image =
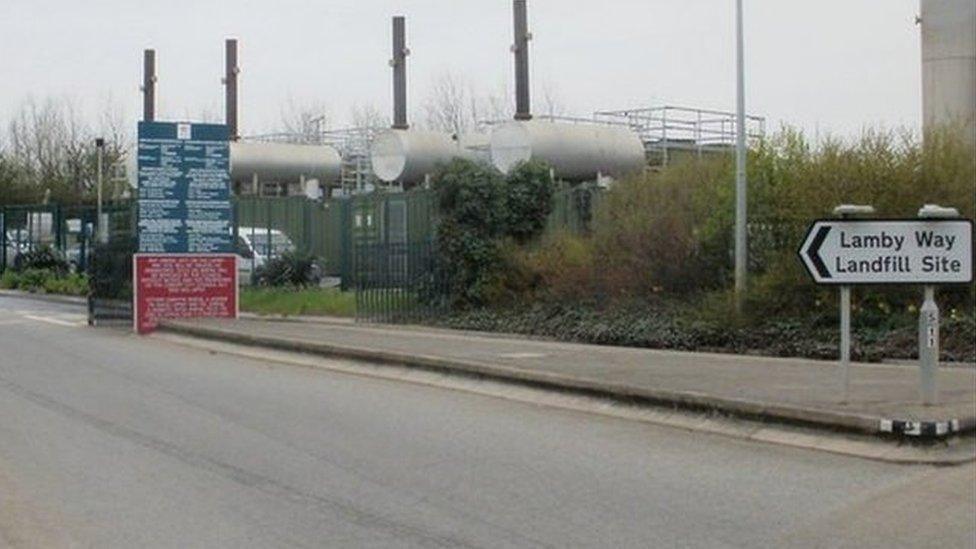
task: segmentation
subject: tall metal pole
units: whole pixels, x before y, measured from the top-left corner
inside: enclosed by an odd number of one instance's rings
[[[392,128],[404,130],[409,128],[407,117],[407,89],[406,60],[407,54],[405,20],[404,16],[394,16],[393,21],[393,56],[391,62],[393,70],[394,116]]]
[[[97,152],[97,175],[96,188],[97,197],[96,216],[97,214],[96,224],[97,242],[102,243],[108,241],[105,237],[106,233],[105,223],[103,223],[103,169],[104,139],[98,137],[95,141]]]
[[[515,42],[512,48],[515,58],[516,98],[516,107],[515,120],[528,120],[532,119],[530,101],[529,64],[528,46],[531,36],[528,27],[527,7],[526,0],[514,0],[513,8],[514,20],[514,34]]]
[[[144,102],[143,107],[143,120],[149,122],[154,121],[155,107],[155,92],[156,74],[155,51],[147,48],[144,52],[144,75],[142,89]]]
[[[742,0],[736,0],[737,70],[737,111],[736,134],[736,197],[735,220],[735,292],[737,309],[741,311],[747,285],[748,244],[747,239],[747,209],[746,136],[744,62],[743,13]]]
[[[239,138],[238,117],[238,77],[239,69],[238,64],[237,39],[227,39],[225,43],[225,76],[223,80],[225,87],[225,122],[228,127],[229,139],[236,142]]]

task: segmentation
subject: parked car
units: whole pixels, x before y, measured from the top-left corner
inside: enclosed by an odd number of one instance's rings
[[[239,227],[237,241],[235,245],[235,252],[238,256],[238,276],[240,284],[247,284],[251,283],[254,273],[269,260],[280,256],[285,253],[295,251],[295,245],[287,235],[280,230],[248,227]]]
[[[5,240],[5,262],[7,267],[13,267],[16,257],[20,254],[31,250],[32,248],[29,237],[26,230],[22,229],[15,229],[6,231]]]

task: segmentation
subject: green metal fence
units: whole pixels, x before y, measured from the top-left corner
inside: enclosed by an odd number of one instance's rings
[[[361,322],[403,323],[416,322],[444,314],[449,308],[448,292],[449,284],[432,243],[428,241],[401,243],[386,243],[359,241],[355,245],[353,278],[356,300],[356,319]]]
[[[17,205],[13,206],[0,206],[0,272],[16,266],[19,256],[26,252],[48,247],[59,251],[73,270],[86,271],[91,257],[91,240],[97,224],[97,208],[93,205]],[[103,215],[109,233],[129,230],[130,217],[126,215],[119,217],[119,212],[131,212],[131,202],[120,202],[104,204]]]

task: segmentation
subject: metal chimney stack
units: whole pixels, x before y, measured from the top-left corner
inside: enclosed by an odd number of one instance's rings
[[[236,142],[239,138],[238,117],[238,75],[240,71],[238,66],[237,39],[227,39],[225,42],[225,76],[223,80],[225,87],[225,122],[228,127],[229,139]]]
[[[144,71],[143,84],[141,89],[143,93],[143,120],[149,122],[154,121],[155,117],[155,90],[156,76],[155,53],[154,49],[146,49],[144,52]]]
[[[528,29],[527,7],[526,0],[514,0],[514,19],[515,41],[512,50],[515,56],[516,102],[515,120],[528,120],[532,119],[530,101],[528,44],[532,37]]]
[[[404,16],[394,16],[393,21],[393,56],[391,62],[393,70],[393,95],[394,105],[393,128],[404,130],[409,128],[407,117],[406,58],[409,52],[406,46],[405,21]]]

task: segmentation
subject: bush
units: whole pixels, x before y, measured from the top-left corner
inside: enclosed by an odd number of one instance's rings
[[[923,142],[915,135],[904,132],[872,130],[849,142],[829,137],[812,144],[800,132],[786,128],[766,140],[749,154],[750,280],[745,322],[758,322],[769,316],[815,319],[835,313],[836,292],[813,285],[795,254],[808,224],[816,218],[831,217],[834,206],[844,202],[873,204],[882,217],[914,217],[921,204],[935,202],[958,208],[963,216],[972,218],[976,204],[976,157],[962,136],[951,127],[933,131]],[[729,154],[686,159],[660,170],[615,183],[597,204],[591,237],[542,238],[553,250],[528,249],[513,254],[520,269],[510,271],[512,288],[522,288],[534,295],[591,302],[645,300],[655,296],[681,296],[684,300],[714,292],[706,301],[712,316],[735,317],[731,296],[733,256],[734,166]],[[877,325],[888,315],[908,311],[919,302],[918,290],[910,286],[860,287],[854,296],[854,308]],[[947,306],[973,310],[976,285],[940,288],[940,297]],[[561,256],[570,242],[581,251],[574,258]],[[578,258],[588,256],[591,265],[581,265]]]
[[[88,278],[81,274],[60,274],[50,270],[42,269],[26,269],[18,273],[8,269],[0,279],[0,287],[7,289],[15,289],[34,293],[38,292],[68,295],[86,295],[88,288]]]
[[[438,170],[433,179],[433,186],[438,198],[439,222],[436,233],[436,243],[440,267],[446,278],[450,302],[453,307],[460,308],[484,305],[497,297],[501,290],[501,240],[506,222],[504,187],[501,175],[490,166],[457,159]]]
[[[18,254],[14,259],[14,263],[13,267],[16,272],[34,269],[50,271],[59,274],[63,274],[68,272],[69,268],[68,262],[61,256],[61,254],[50,246],[46,245],[33,250]]]
[[[296,252],[285,252],[280,256],[269,260],[255,271],[258,285],[272,287],[302,287],[318,285],[321,278],[321,271],[315,262],[314,258],[310,255],[295,251]]]
[[[50,277],[45,280],[43,284],[43,288],[46,293],[66,295],[81,296],[87,295],[89,288],[89,284],[88,279],[85,275],[77,273],[70,273],[62,277]]]
[[[555,186],[549,166],[541,161],[531,161],[521,163],[515,167],[505,180],[505,233],[521,245],[538,237],[546,226],[548,217],[552,211]]]
[[[552,206],[554,186],[549,168],[545,164],[537,162],[521,163],[506,179],[491,166],[458,159],[442,167],[433,177],[433,187],[437,195],[439,223],[437,227],[436,242],[440,265],[447,282],[449,301],[454,308],[469,308],[502,301],[511,290],[508,286],[520,288],[524,282],[516,282],[508,271],[514,266],[506,238],[521,245],[537,238],[545,228]]]

